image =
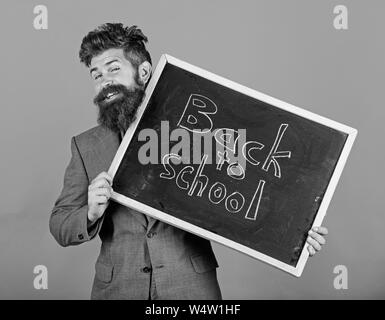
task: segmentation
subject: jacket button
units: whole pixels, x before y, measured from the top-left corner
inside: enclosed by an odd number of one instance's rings
[[[81,234],[79,234],[78,237],[79,240],[83,240],[84,238],[85,237]]]
[[[156,235],[156,232],[149,232],[147,235],[148,238],[151,238]]]
[[[145,267],[140,270],[144,273],[148,273],[151,272],[152,269],[149,267]]]

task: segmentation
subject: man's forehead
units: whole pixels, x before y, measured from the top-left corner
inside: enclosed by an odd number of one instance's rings
[[[90,69],[91,69],[96,66],[100,66],[114,59],[117,59],[121,61],[125,58],[124,56],[123,49],[119,49],[113,48],[114,49],[109,49],[96,56],[91,59]]]

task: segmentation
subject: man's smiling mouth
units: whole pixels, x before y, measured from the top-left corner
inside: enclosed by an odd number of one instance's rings
[[[106,101],[110,101],[118,97],[119,95],[120,97],[120,93],[116,91],[112,92],[110,92],[105,96],[104,100]]]

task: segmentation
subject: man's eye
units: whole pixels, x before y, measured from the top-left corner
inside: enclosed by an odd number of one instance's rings
[[[94,77],[94,80],[96,80],[100,78],[101,76],[102,75],[98,74]]]
[[[120,70],[120,68],[119,67],[115,67],[110,70],[112,72]]]

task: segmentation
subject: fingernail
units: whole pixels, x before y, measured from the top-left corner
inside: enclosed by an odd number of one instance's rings
[[[318,227],[314,227],[313,230],[316,232],[318,232]]]
[[[313,234],[313,231],[311,230],[309,230],[308,234]]]

